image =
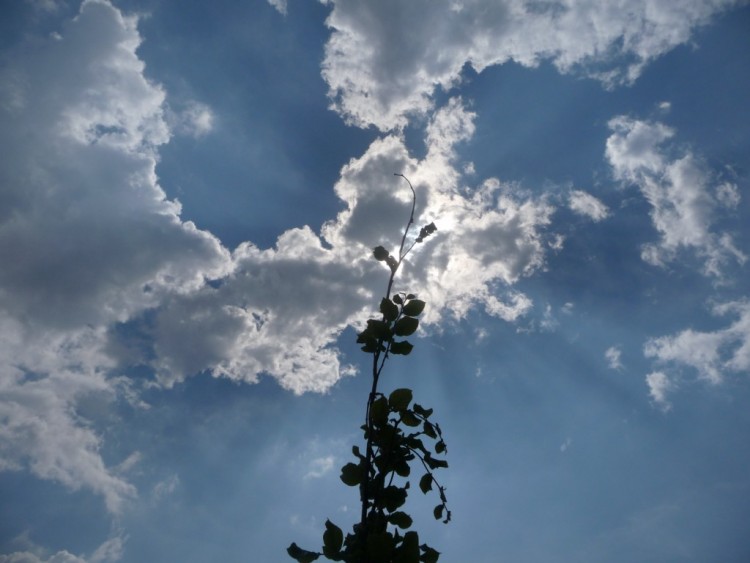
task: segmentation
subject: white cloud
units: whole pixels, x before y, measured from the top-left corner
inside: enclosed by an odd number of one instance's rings
[[[608,217],[609,213],[607,206],[595,197],[581,190],[572,190],[569,195],[569,199],[568,204],[571,210],[580,215],[588,217],[597,223]]]
[[[644,346],[645,357],[652,358],[658,363],[675,367],[687,367],[696,370],[700,378],[715,384],[720,383],[727,372],[750,372],[750,301],[744,300],[725,303],[714,306],[712,311],[716,316],[732,315],[738,318],[725,328],[704,332],[687,329],[673,335],[650,339]]]
[[[321,457],[311,460],[307,473],[304,475],[304,479],[311,479],[320,478],[329,473],[334,468],[335,460],[335,456],[327,456]]]
[[[681,250],[693,250],[702,261],[704,274],[721,279],[728,262],[744,263],[747,257],[736,247],[732,238],[728,233],[716,231],[714,227],[720,207],[735,207],[740,199],[736,186],[724,183],[716,185],[713,176],[701,159],[688,150],[678,157],[671,157],[669,147],[664,147],[665,142],[674,136],[674,130],[660,123],[641,121],[620,115],[609,122],[613,134],[607,139],[606,153],[616,179],[637,185],[652,207],[651,216],[654,226],[661,236],[658,242],[646,244],[642,250],[642,258],[649,263],[661,266],[676,259]]]
[[[667,411],[671,409],[671,405],[667,399],[667,393],[674,388],[673,383],[667,375],[664,372],[657,371],[649,373],[646,377],[646,381],[649,388],[649,393],[654,402],[663,410]]]
[[[623,369],[623,365],[621,361],[621,349],[617,346],[612,346],[605,351],[605,357],[607,361],[610,368],[614,370],[619,370]]]
[[[36,11],[43,13],[54,13],[60,10],[60,9],[63,4],[63,0],[23,0],[28,4],[32,6]]]
[[[101,440],[77,410],[81,399],[106,403],[112,400],[113,392],[103,373],[105,367],[111,366],[111,361],[101,355],[100,348],[103,333],[89,330],[72,331],[64,336],[24,332],[6,320],[0,323],[0,356],[3,360],[0,370],[0,418],[4,421],[0,434],[0,470],[18,470],[26,468],[39,477],[57,481],[72,489],[87,488],[103,496],[109,511],[116,513],[120,511],[124,502],[136,494],[133,487],[106,467],[99,452]]]
[[[346,208],[317,233],[305,226],[282,233],[273,249],[261,249],[247,242],[230,254],[214,236],[181,219],[179,204],[167,199],[154,174],[160,146],[170,139],[165,91],[143,77],[144,65],[135,53],[140,42],[136,18],[126,17],[105,0],[89,0],[57,36],[18,46],[0,73],[14,84],[0,93],[0,139],[7,148],[0,171],[0,299],[0,394],[2,470],[26,470],[74,489],[85,488],[102,496],[109,511],[116,514],[137,491],[121,475],[138,462],[137,453],[109,468],[100,454],[101,440],[81,408],[83,400],[103,403],[123,398],[139,408],[148,408],[114,370],[125,356],[132,361],[137,351],[119,354],[113,323],[132,323],[154,339],[142,362],[150,362],[165,387],[201,371],[252,383],[265,373],[293,392],[325,391],[354,369],[341,363],[335,343],[346,326],[361,326],[376,306],[388,272],[371,257],[371,248],[380,243],[396,251],[411,202],[408,187],[394,172],[404,172],[414,184],[419,197],[416,228],[434,220],[440,231],[408,256],[395,290],[416,290],[429,304],[423,321],[426,327],[446,317],[463,318],[473,306],[512,322],[529,311],[533,302],[512,286],[544,265],[552,207],[547,200],[491,178],[470,189],[463,186],[453,147],[473,134],[475,117],[456,97],[434,114],[427,125],[427,154],[421,162],[412,157],[397,134],[376,140],[362,156],[346,164],[334,189]],[[137,323],[148,310],[149,322]]]
[[[394,289],[416,291],[429,303],[423,321],[426,326],[448,316],[461,319],[473,307],[482,307],[489,313],[512,322],[530,310],[532,300],[512,287],[518,280],[543,266],[546,232],[553,209],[543,198],[534,198],[515,187],[491,178],[472,190],[463,190],[454,163],[453,145],[471,136],[474,116],[455,98],[434,116],[428,127],[428,152],[423,162],[410,157],[402,139],[395,134],[375,141],[363,156],[347,163],[334,190],[347,207],[323,227],[319,235],[307,227],[289,230],[279,237],[275,248],[262,250],[249,243],[241,244],[233,254],[234,270],[218,287],[205,287],[194,293],[170,297],[158,315],[154,329],[156,368],[164,385],[206,369],[217,375],[254,383],[261,372],[275,377],[281,385],[297,393],[326,390],[354,369],[341,365],[335,342],[346,326],[360,326],[373,312],[388,276],[385,267],[371,258],[371,249],[379,243],[396,252],[411,206],[411,194],[404,180],[393,175],[396,171],[405,173],[415,186],[419,201],[415,229],[434,220],[439,231],[409,255]]]
[[[269,4],[275,8],[279,13],[283,15],[287,15],[287,0],[268,0]]]
[[[29,544],[26,550],[4,555],[0,553],[0,563],[113,563],[122,559],[125,540],[122,536],[113,536],[100,545],[89,557],[83,556],[77,556],[63,549],[54,554],[47,556],[44,549],[23,538],[23,543]]]
[[[178,475],[174,474],[158,482],[152,489],[152,499],[157,502],[165,497],[174,493],[174,492],[180,484],[180,480]]]
[[[0,70],[0,83],[8,77],[13,86],[0,91],[0,140],[4,148],[0,170],[0,306],[0,393],[2,470],[27,469],[41,478],[53,479],[74,490],[83,487],[102,495],[110,512],[118,512],[136,490],[105,464],[100,453],[101,440],[81,411],[81,400],[112,401],[123,387],[106,376],[115,363],[106,353],[107,327],[158,304],[166,295],[196,290],[208,279],[223,276],[231,266],[229,255],[216,238],[179,218],[179,204],[167,200],[154,175],[158,147],[169,140],[170,133],[164,117],[165,92],[144,77],[144,64],[135,54],[140,41],[135,18],[126,17],[104,0],[89,0],[59,34],[22,43],[10,50]]]
[[[200,138],[213,131],[215,126],[216,118],[214,113],[208,105],[192,100],[185,103],[183,109],[179,112],[172,111],[167,112],[167,117],[171,130],[176,133],[196,138]]]
[[[404,126],[410,114],[427,112],[433,105],[432,95],[436,87],[447,89],[457,83],[466,64],[481,72],[484,68],[511,60],[526,66],[534,66],[548,59],[562,72],[575,71],[598,78],[609,86],[634,81],[649,62],[688,40],[696,27],[707,23],[716,12],[737,3],[733,0],[693,0],[677,3],[634,0],[626,3],[618,0],[572,0],[541,2],[534,0],[414,0],[407,2],[388,0],[375,3],[358,0],[323,0],[333,8],[326,23],[332,29],[323,64],[323,75],[328,83],[334,107],[350,122],[363,127],[374,125],[382,130]]]

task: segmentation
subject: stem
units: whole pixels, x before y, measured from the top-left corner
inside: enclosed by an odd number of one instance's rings
[[[373,354],[372,375],[372,385],[366,408],[366,419],[365,423],[367,438],[364,473],[363,480],[360,488],[361,502],[361,517],[360,524],[363,536],[363,540],[366,544],[367,534],[366,524],[369,505],[369,494],[372,481],[370,474],[374,457],[373,450],[373,427],[370,415],[371,407],[377,396],[377,388],[380,376],[390,349],[390,342],[388,343],[385,351],[381,352],[380,346],[384,343],[379,340],[377,351]],[[407,182],[411,190],[413,197],[409,219],[404,230],[395,267],[391,269],[386,291],[386,299],[390,297],[395,276],[403,260],[414,245],[410,246],[404,253],[405,242],[408,232],[414,221],[414,215],[416,207],[416,193],[411,183],[403,174],[396,173],[393,175],[401,177]],[[366,559],[364,563],[368,563]]]

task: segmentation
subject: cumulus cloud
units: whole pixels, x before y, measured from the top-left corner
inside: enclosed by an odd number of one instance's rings
[[[625,116],[619,116],[608,122],[612,133],[606,143],[606,154],[616,179],[638,187],[651,206],[651,216],[654,226],[660,235],[660,241],[647,244],[642,248],[642,258],[649,263],[662,266],[676,259],[681,250],[691,250],[702,260],[704,274],[720,279],[725,268],[731,262],[745,263],[746,255],[737,248],[730,234],[716,230],[714,225],[722,208],[733,208],[739,203],[739,193],[735,184],[719,183],[703,161],[690,151],[684,151],[678,156],[672,156],[671,147],[665,145],[675,134],[673,129],[661,123],[638,120]]]
[[[609,213],[607,206],[595,197],[581,190],[572,190],[569,195],[568,205],[573,212],[591,218],[594,222],[598,222],[608,217]]]
[[[463,68],[469,63],[478,73],[489,66],[511,61],[527,66],[535,66],[548,59],[562,72],[577,72],[597,78],[608,86],[633,82],[649,62],[688,40],[696,27],[706,24],[715,13],[737,2],[733,0],[694,0],[678,3],[654,3],[649,0],[619,1],[564,0],[544,2],[533,0],[418,0],[407,2],[390,0],[374,3],[361,0],[324,0],[332,9],[326,23],[333,30],[326,46],[323,72],[334,107],[351,123],[364,127],[372,125],[384,130],[405,126],[410,114],[423,114],[433,107],[432,94],[437,87],[448,89],[460,81]]]
[[[0,71],[0,140],[4,147],[0,199],[0,291],[0,414],[5,422],[0,432],[1,470],[26,470],[74,489],[84,487],[102,496],[110,513],[117,513],[136,492],[123,476],[138,460],[137,453],[108,467],[100,453],[101,439],[81,408],[82,402],[124,400],[146,409],[116,369],[129,362],[150,365],[165,388],[201,371],[250,383],[265,373],[293,392],[324,391],[355,369],[342,363],[335,343],[344,329],[363,325],[383,289],[388,272],[370,256],[372,247],[381,243],[395,252],[411,206],[411,192],[395,171],[408,175],[419,197],[415,227],[434,221],[440,230],[409,255],[395,290],[417,290],[429,304],[423,323],[426,328],[446,317],[460,319],[475,307],[512,322],[531,310],[532,300],[513,286],[542,267],[554,235],[547,233],[554,207],[544,198],[493,178],[466,187],[454,147],[473,135],[475,115],[456,97],[431,116],[426,128],[427,154],[420,160],[413,158],[400,134],[385,135],[343,167],[334,189],[345,208],[317,232],[306,225],[281,234],[273,248],[262,249],[246,241],[230,254],[214,236],[181,219],[179,203],[167,199],[154,173],[159,149],[179,126],[169,119],[165,91],[145,78],[143,62],[135,54],[140,42],[136,18],[125,16],[105,0],[88,0],[58,35],[17,46]],[[117,324],[144,338],[134,350],[120,344]],[[195,133],[208,128],[208,108],[195,106],[192,121]]]
[[[297,393],[327,390],[343,376],[354,373],[352,366],[342,365],[335,343],[346,326],[360,327],[372,310],[387,278],[386,270],[370,256],[372,247],[382,244],[396,253],[411,206],[411,193],[403,179],[394,176],[394,170],[408,175],[420,200],[415,219],[417,227],[434,221],[439,232],[415,249],[405,262],[395,290],[416,290],[430,304],[424,316],[425,327],[445,317],[462,318],[474,306],[512,322],[532,308],[531,299],[511,287],[521,278],[539,269],[544,263],[546,231],[553,208],[544,198],[534,197],[513,186],[491,179],[470,190],[463,189],[455,163],[454,145],[472,135],[474,115],[457,99],[452,99],[433,118],[427,126],[428,153],[421,162],[411,157],[400,135],[390,135],[374,141],[362,157],[350,161],[343,169],[334,190],[346,207],[317,233],[307,226],[282,233],[273,249],[260,249],[246,242],[233,252],[233,272],[217,285],[205,286],[194,293],[170,296],[158,313],[153,327],[154,365],[163,384],[168,385],[204,370],[232,379],[254,382],[261,373],[275,377],[281,385]]]
[[[2,470],[26,469],[74,489],[85,487],[103,496],[109,510],[116,513],[136,491],[105,464],[99,452],[101,438],[95,434],[79,407],[81,400],[112,401],[120,386],[106,375],[115,365],[105,352],[108,327],[159,303],[166,295],[195,291],[208,279],[223,276],[231,269],[230,256],[215,237],[180,219],[178,203],[168,200],[156,180],[157,147],[169,140],[170,132],[164,117],[165,92],[144,77],[144,64],[135,54],[140,41],[135,18],[126,17],[104,0],[89,0],[83,3],[79,14],[57,34],[17,45],[4,60],[0,80],[6,85],[0,92],[0,143],[4,146],[0,171],[0,289],[0,393]]]
[[[715,305],[711,311],[718,316],[731,315],[737,317],[735,321],[724,328],[713,331],[699,331],[687,329],[673,335],[650,339],[644,346],[644,355],[659,363],[677,368],[685,367],[694,369],[700,378],[716,385],[722,381],[726,373],[750,372],[750,301],[742,300]]]

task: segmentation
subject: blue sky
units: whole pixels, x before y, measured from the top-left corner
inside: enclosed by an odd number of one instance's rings
[[[388,278],[369,250],[380,243],[395,249],[408,212],[409,192],[393,172],[405,173],[418,189],[418,224],[435,222],[439,229],[405,264],[396,288],[416,292],[428,303],[414,353],[389,363],[382,390],[410,386],[419,402],[434,408],[449,447],[445,483],[454,520],[447,526],[432,520],[433,499],[410,496],[417,530],[449,562],[743,562],[750,559],[750,447],[750,289],[747,260],[750,253],[750,5],[731,1],[452,1],[258,0],[206,2],[17,0],[2,7],[0,36],[0,563],[283,561],[290,541],[316,550],[327,517],[346,529],[354,522],[359,496],[337,478],[357,440],[368,386],[366,359],[355,343],[356,331],[375,310]]]

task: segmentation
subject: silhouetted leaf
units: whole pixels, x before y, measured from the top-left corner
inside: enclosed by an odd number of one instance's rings
[[[319,553],[312,552],[299,548],[296,543],[292,543],[287,549],[287,553],[294,559],[300,563],[310,563],[318,559],[320,555]]]
[[[449,467],[447,461],[433,458],[429,454],[424,456],[424,460],[427,465],[432,469],[443,468]]]
[[[394,354],[403,355],[407,355],[413,350],[413,345],[406,341],[396,341],[391,344],[390,352]]]
[[[382,246],[378,246],[373,249],[373,254],[376,260],[383,261],[387,259],[391,254]]]
[[[415,413],[421,416],[426,419],[427,418],[433,413],[433,409],[432,408],[428,409],[424,409],[421,405],[415,403],[413,407]]]
[[[420,423],[420,419],[416,417],[412,411],[408,411],[403,412],[401,416],[401,420],[406,426],[413,427],[419,426]]]
[[[423,426],[423,430],[426,435],[431,438],[435,439],[437,436],[433,424],[427,421],[425,421]]]
[[[393,327],[393,331],[395,335],[400,336],[408,336],[414,333],[417,329],[419,322],[416,318],[405,316],[398,320]]]
[[[356,464],[350,462],[342,467],[340,479],[348,486],[358,486],[362,480],[363,474],[363,466]]]
[[[407,532],[404,536],[403,542],[398,551],[398,553],[394,559],[394,563],[419,563],[419,541],[417,532]]]
[[[390,340],[392,337],[392,333],[388,323],[382,320],[370,319],[367,322],[367,327],[365,330],[366,333],[371,335],[378,340]]]
[[[419,486],[424,494],[432,490],[432,484],[433,478],[428,472],[420,479]]]
[[[425,302],[421,300],[417,299],[412,299],[404,306],[403,311],[404,314],[413,317],[420,315],[423,311],[425,307]]]
[[[398,294],[394,294],[393,299],[392,297],[393,302],[399,305],[403,304],[403,301],[400,295]]]
[[[329,521],[327,519],[325,524],[326,530],[323,535],[323,540],[324,544],[323,548],[323,552],[326,557],[331,558],[339,553],[343,544],[343,533],[341,529]]]
[[[383,315],[386,321],[390,322],[394,321],[398,317],[399,311],[398,306],[389,299],[385,297],[381,299],[380,307],[380,311]]]
[[[390,561],[394,546],[394,537],[388,532],[383,532],[379,533],[370,533],[367,538],[367,544],[366,549],[369,561],[375,562],[384,561]]]
[[[385,508],[390,512],[394,512],[405,503],[407,493],[405,489],[391,485],[384,488],[381,494],[381,500]]]
[[[392,411],[401,411],[407,409],[412,399],[413,394],[411,390],[407,388],[399,388],[390,393],[388,400],[388,405]]]
[[[384,424],[387,420],[388,414],[388,403],[384,397],[380,397],[372,403],[370,410],[370,417],[372,421],[376,424],[380,425]]]
[[[437,520],[441,519],[443,514],[444,506],[443,504],[439,504],[434,508],[433,513],[435,519]]]
[[[436,563],[439,559],[440,553],[434,549],[425,544],[419,546],[423,552],[419,560],[424,563]]]
[[[410,474],[410,467],[405,459],[399,459],[394,462],[394,469],[397,475],[404,477],[408,477]]]
[[[440,454],[444,453],[446,449],[446,445],[444,441],[440,440],[435,446],[435,452],[439,454]]]
[[[412,525],[413,521],[411,517],[406,513],[401,511],[397,511],[392,514],[388,517],[388,521],[392,524],[402,529],[407,529]]]

